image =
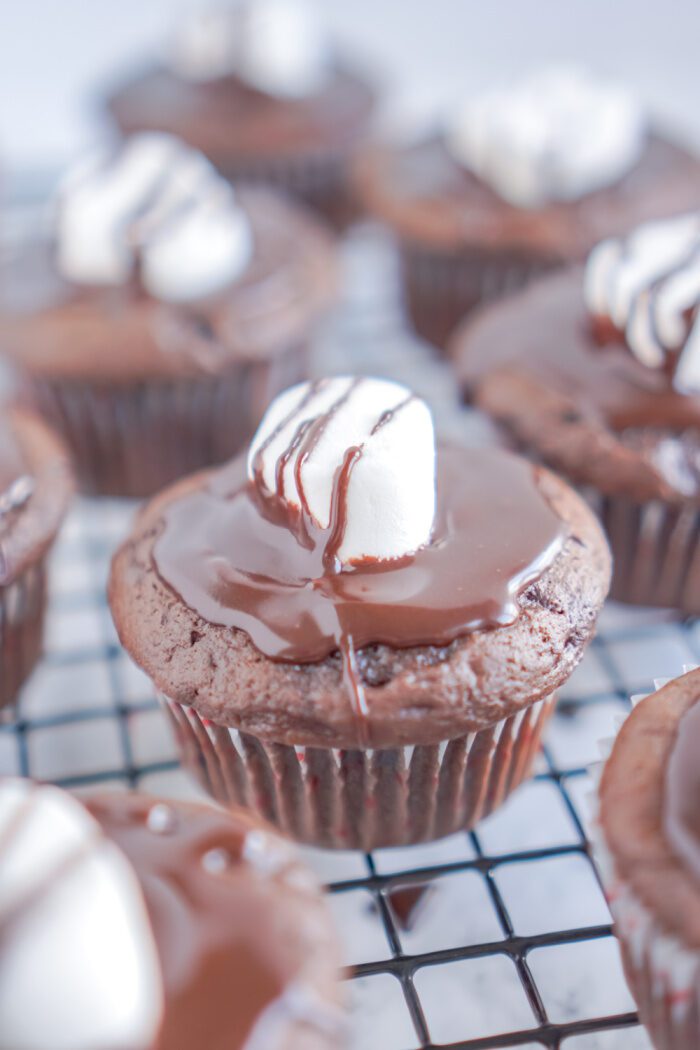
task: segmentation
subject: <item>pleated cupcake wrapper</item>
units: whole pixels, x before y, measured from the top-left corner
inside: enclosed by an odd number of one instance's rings
[[[162,697],[175,731],[183,762],[210,795],[220,803],[249,807],[299,841],[330,848],[374,848],[428,841],[471,827],[495,809],[528,774],[538,750],[543,727],[554,707],[555,695],[551,695],[484,730],[432,745],[362,750],[301,747],[264,742],[253,735],[223,727],[200,717],[194,710]]]
[[[585,495],[602,522],[612,548],[614,568],[611,598],[632,604],[675,608],[688,615],[700,614],[700,509],[692,506],[677,506],[653,500],[640,504],[622,497],[608,496],[586,491]]]
[[[84,492],[134,498],[148,496],[181,476],[229,458],[241,448],[250,437],[269,401],[281,390],[302,378],[305,370],[305,350],[296,349],[274,359],[243,363],[219,375],[209,375],[172,381],[149,380],[127,385],[96,384],[89,381],[31,378],[29,396],[63,436],[72,451],[81,487]]]
[[[235,186],[243,184],[270,186],[304,202],[335,226],[341,228],[358,216],[359,204],[351,186],[350,171],[353,160],[353,149],[332,151],[318,151],[294,157],[279,157],[263,160],[236,163],[230,162],[221,168],[222,174]]]
[[[697,1050],[700,1044],[700,952],[686,948],[678,938],[664,930],[633,890],[617,873],[614,860],[607,845],[598,815],[599,803],[598,785],[604,765],[613,750],[614,738],[601,742],[602,761],[592,770],[595,782],[594,805],[596,810],[590,835],[594,858],[615,924],[615,931],[620,943],[625,972],[643,1022],[650,1032],[658,1050]],[[655,681],[656,689],[661,688],[669,679]],[[637,696],[631,699],[636,703],[645,697]]]
[[[41,654],[43,641],[43,630],[46,599],[46,572],[43,562],[28,567],[17,579],[7,586],[0,586],[0,711],[14,704],[21,687],[31,673]]]
[[[443,349],[458,324],[475,307],[504,296],[524,286],[556,266],[556,261],[534,256],[529,260],[514,254],[480,252],[476,249],[457,253],[440,253],[428,251],[411,242],[401,244],[401,262],[407,309],[415,330],[429,342]]]

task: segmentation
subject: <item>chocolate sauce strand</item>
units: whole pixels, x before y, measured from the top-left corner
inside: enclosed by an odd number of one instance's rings
[[[304,420],[299,425],[295,431],[291,441],[285,450],[279,457],[276,465],[275,478],[275,494],[280,499],[284,499],[285,493],[285,483],[284,478],[286,467],[296,452],[303,441],[308,430],[312,424],[312,420]]]
[[[415,400],[415,395],[411,394],[393,408],[385,410],[374,425],[371,431],[372,437],[385,426],[394,419],[399,412]]]
[[[303,514],[307,517],[311,517],[311,514],[303,483],[302,472],[304,465],[313,454],[328,426],[337,413],[348,401],[353,392],[363,383],[362,377],[353,380],[345,392],[337,398],[327,410],[316,418],[309,430],[302,446],[298,454],[295,466],[295,478]]]
[[[700,879],[700,760],[700,699],[685,714],[680,721],[675,742],[667,766],[663,812],[665,833],[672,847],[694,874]]]
[[[264,491],[263,472],[263,459],[264,455],[272,444],[295,418],[310,402],[323,387],[327,380],[319,379],[311,383],[302,398],[266,437],[257,450],[253,459],[253,475],[260,488]]]
[[[330,574],[339,572],[341,568],[338,554],[346,532],[348,520],[348,498],[349,486],[352,472],[357,463],[361,459],[362,451],[360,447],[354,446],[346,451],[341,467],[336,472],[332,490],[330,519],[328,533],[328,537],[323,554],[323,566],[325,571]]]
[[[339,645],[342,661],[342,674],[344,686],[352,704],[353,712],[360,726],[360,736],[362,744],[366,746],[369,744],[369,728],[368,724],[369,710],[366,695],[357,664],[357,658],[352,636],[342,632],[339,641]]]

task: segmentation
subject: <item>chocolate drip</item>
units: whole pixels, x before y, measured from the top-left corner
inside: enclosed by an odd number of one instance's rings
[[[393,420],[398,413],[415,399],[415,395],[411,394],[393,408],[385,410],[380,416],[377,422],[373,427],[371,431],[372,437],[385,426]]]
[[[673,849],[694,874],[700,879],[700,701],[697,701],[686,713],[680,721],[675,742],[667,767],[663,810],[665,833]]]
[[[357,716],[363,718],[369,713],[355,652],[369,644],[385,644],[398,648],[448,644],[469,631],[511,623],[518,614],[517,595],[552,563],[563,542],[564,528],[537,488],[537,468],[497,450],[440,449],[438,456],[438,507],[432,543],[414,554],[387,561],[372,560],[341,568],[336,557],[347,521],[347,488],[351,471],[361,456],[361,449],[350,448],[335,479],[331,524],[324,530],[304,515],[305,543],[299,541],[298,513],[280,500],[260,498],[255,484],[248,483],[242,458],[212,474],[202,488],[167,506],[153,554],[157,572],[182,600],[208,622],[245,631],[258,649],[270,659],[299,663],[320,662],[334,652],[341,652],[341,674]]]
[[[270,934],[263,912],[266,893],[258,890],[258,901],[246,892],[247,866],[243,856],[246,834],[227,815],[197,807],[170,810],[171,821],[156,831],[148,825],[154,801],[140,796],[105,796],[89,801],[88,809],[130,861],[140,881],[153,930],[163,972],[165,1007],[160,1035],[153,1050],[192,1050],[193,1046],[214,1050],[237,1050],[244,1047],[255,1024],[266,1009],[278,1001],[292,975],[289,958],[265,937]],[[209,869],[207,858],[216,860]]]

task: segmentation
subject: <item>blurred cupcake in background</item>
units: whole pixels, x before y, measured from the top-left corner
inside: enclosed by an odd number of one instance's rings
[[[368,81],[339,55],[322,26],[320,13],[304,0],[249,0],[205,8],[183,24],[170,42],[162,61],[124,83],[108,98],[108,110],[123,134],[146,130],[168,131],[204,153],[225,177],[237,184],[243,181],[270,184],[303,200],[336,224],[344,224],[355,210],[347,174],[359,146],[367,136],[375,109],[375,93]]]
[[[657,1050],[690,1050],[700,1044],[700,671],[694,670],[666,683],[641,701],[623,725],[604,766],[598,789],[598,813],[594,836],[600,870],[620,944],[627,981]]]
[[[150,501],[112,562],[110,606],[122,644],[160,690],[173,723],[184,763],[220,803],[248,805],[295,838],[327,847],[368,849],[430,840],[471,826],[494,810],[528,776],[559,687],[574,670],[592,634],[609,584],[609,553],[597,521],[578,496],[554,475],[500,450],[436,445],[430,410],[411,390],[388,380],[344,376],[297,385],[273,401],[246,456],[219,469],[185,479]]]
[[[334,1050],[343,1045],[344,1018],[341,1008],[338,950],[327,910],[313,876],[298,863],[289,845],[248,815],[128,793],[88,794],[79,800],[60,789],[17,779],[0,782],[0,1050],[95,1050],[99,1047],[141,1050]]]
[[[508,293],[546,271],[582,259],[600,238],[625,232],[643,220],[675,214],[700,204],[700,161],[656,130],[633,97],[624,89],[572,68],[552,68],[531,75],[520,83],[467,100],[435,132],[408,144],[370,148],[357,166],[357,186],[364,205],[395,232],[399,242],[407,309],[417,333],[441,348],[459,321],[473,306]]]
[[[306,373],[309,340],[335,293],[335,254],[331,235],[305,211],[261,188],[235,192],[201,155],[168,134],[148,133],[128,139],[116,153],[95,156],[68,175],[57,196],[52,232],[44,243],[25,245],[6,263],[0,287],[0,350],[17,366],[25,392],[64,436],[74,456],[81,488],[88,493],[141,497],[186,472],[226,459],[249,438],[271,396]]]
[[[22,686],[36,665],[42,651],[46,594],[46,560],[68,507],[73,491],[73,483],[67,453],[59,440],[40,419],[22,409],[0,406],[0,709],[14,703]]]
[[[692,615],[700,614],[700,211],[643,225],[625,237],[606,240],[595,248],[584,267],[548,277],[501,303],[492,304],[465,321],[450,348],[465,396],[490,415],[521,450],[553,467],[584,489],[607,531],[614,557],[613,597],[630,603],[675,608]]]

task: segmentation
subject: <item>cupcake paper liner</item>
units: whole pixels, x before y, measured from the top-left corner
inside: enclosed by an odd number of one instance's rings
[[[44,562],[29,566],[13,583],[0,588],[0,710],[14,703],[21,687],[29,676],[40,657],[43,643],[43,631],[46,600],[46,574]]]
[[[451,253],[431,252],[412,242],[404,242],[400,247],[401,266],[407,311],[416,332],[430,343],[444,349],[450,337],[462,319],[475,307],[508,294],[522,287],[560,264],[557,260],[533,256],[529,258],[513,253],[490,253],[474,250]]]
[[[230,458],[248,441],[269,402],[283,389],[304,377],[306,369],[306,349],[297,348],[273,359],[242,363],[222,374],[172,380],[151,380],[125,385],[33,377],[30,381],[29,397],[63,437],[71,450],[81,490],[91,494],[137,498],[148,496],[179,477]]]
[[[621,497],[585,492],[588,501],[601,520],[611,545],[614,569],[610,598],[627,603],[676,609],[687,615],[700,615],[700,510],[695,507],[670,505],[657,500],[640,504]]]
[[[333,152],[315,152],[293,157],[276,157],[266,161],[262,160],[235,163],[230,162],[220,168],[221,174],[235,186],[261,184],[270,186],[303,202],[324,218],[337,229],[343,229],[360,215],[359,200],[351,187],[350,172],[353,161],[353,151],[338,151]]]
[[[529,773],[538,748],[543,727],[555,707],[554,693],[490,727],[434,745],[361,750],[302,747],[272,743],[202,718],[191,708],[161,697],[173,725],[183,763],[212,797],[223,805],[242,805],[252,809],[296,840],[328,848],[370,849],[428,841],[471,827],[498,807]]]
[[[676,936],[665,931],[631,887],[618,875],[613,858],[608,848],[597,813],[592,824],[591,839],[594,857],[614,922],[627,981],[639,1010],[640,1018],[650,1034],[657,1050],[696,1050],[700,1045],[700,952],[687,949]],[[598,780],[604,763],[610,757],[614,740],[601,742],[603,760],[593,772]],[[666,683],[666,679],[655,682],[656,689]],[[597,785],[593,804],[598,805]],[[644,697],[632,697],[634,703]]]

